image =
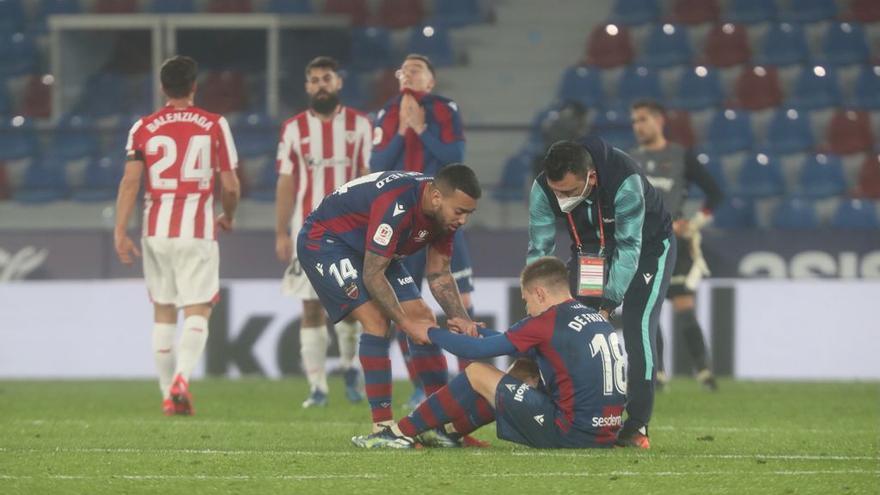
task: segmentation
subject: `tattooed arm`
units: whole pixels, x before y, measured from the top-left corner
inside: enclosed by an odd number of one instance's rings
[[[389,318],[400,326],[406,321],[406,316],[394,291],[386,277],[385,272],[391,262],[391,258],[387,258],[367,250],[364,259],[364,269],[363,280],[372,300],[378,305],[380,310]]]
[[[469,323],[460,330],[475,337],[477,325],[471,321],[461,300],[457,285],[451,272],[451,256],[437,250],[433,245],[428,247],[426,266],[426,278],[432,294],[447,316],[449,320],[459,319]]]

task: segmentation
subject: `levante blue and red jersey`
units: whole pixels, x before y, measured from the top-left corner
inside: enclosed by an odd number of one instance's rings
[[[422,192],[429,186],[432,178],[416,172],[377,172],[350,181],[323,199],[320,205],[309,215],[303,228],[308,232],[308,249],[319,249],[318,241],[325,237],[342,242],[358,252],[370,251],[383,257],[406,256],[430,245],[445,255],[452,256],[453,234],[447,231],[435,232],[433,223],[421,209]]]
[[[524,318],[505,333],[511,342],[521,353],[533,350],[548,394],[558,406],[557,426],[564,432],[574,429],[594,433],[599,443],[613,442],[622,423],[621,416],[626,400],[625,361],[613,326],[594,310],[573,299],[549,309],[538,316]]]
[[[386,171],[397,170],[421,172],[433,176],[443,167],[452,163],[459,163],[463,161],[464,153],[464,138],[461,119],[457,104],[448,98],[428,93],[419,93],[407,90],[392,98],[378,114],[374,127],[373,143],[374,147],[370,162],[370,168],[374,171]],[[426,130],[420,135],[409,128],[403,137],[398,134],[400,102],[404,93],[412,94],[419,102],[425,112]]]

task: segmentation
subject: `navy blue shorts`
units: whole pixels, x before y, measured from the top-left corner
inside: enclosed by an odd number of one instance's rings
[[[473,272],[467,245],[463,230],[458,230],[455,234],[453,242],[453,254],[451,264],[451,271],[456,282],[460,293],[468,293],[473,292],[474,288],[473,281]],[[412,276],[417,287],[421,289],[424,277],[427,249],[423,249],[416,253],[406,257],[404,263],[407,269]]]
[[[564,432],[557,423],[557,417],[564,424],[568,423],[551,398],[546,394],[509,375],[504,375],[497,387],[495,395],[497,436],[501,439],[536,448],[584,448],[607,447],[612,445],[598,445],[594,436],[574,428]]]
[[[318,243],[309,240],[301,234],[297,243],[297,257],[310,282],[333,323],[339,322],[353,310],[371,299],[362,278],[364,254],[355,250],[340,240],[324,237]],[[421,294],[413,279],[400,260],[393,259],[386,271],[385,275],[400,302],[421,298]],[[308,248],[317,244],[319,249]]]

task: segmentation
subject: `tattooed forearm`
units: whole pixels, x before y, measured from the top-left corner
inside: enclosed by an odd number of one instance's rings
[[[385,275],[385,271],[390,263],[391,260],[367,251],[364,261],[364,272],[363,276],[364,282],[372,300],[378,304],[381,311],[396,323],[400,324],[404,320],[405,315],[397,297]]]
[[[429,273],[426,277],[431,291],[435,299],[449,318],[461,317],[460,318],[470,319],[461,301],[461,297],[456,283],[450,271]]]

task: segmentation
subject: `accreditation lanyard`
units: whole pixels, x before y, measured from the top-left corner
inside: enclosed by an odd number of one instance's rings
[[[594,255],[583,252],[583,247],[572,217],[570,211],[567,215],[568,220],[577,249],[578,266],[577,295],[587,297],[602,297],[605,283],[605,260],[604,256],[605,248],[605,243],[603,219],[601,212],[601,204],[597,202],[598,213],[599,233],[600,249],[598,254]]]

